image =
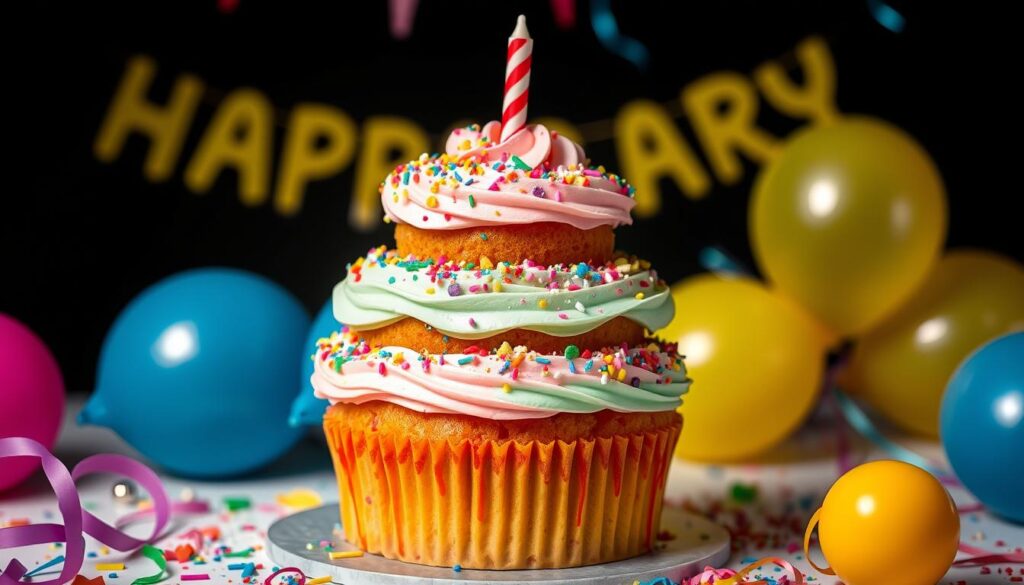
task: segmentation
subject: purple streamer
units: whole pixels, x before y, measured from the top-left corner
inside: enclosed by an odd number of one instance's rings
[[[200,511],[206,504],[190,503],[184,506],[172,505],[160,479],[150,468],[128,457],[110,454],[94,455],[83,460],[70,472],[48,449],[34,440],[22,437],[0,438],[0,459],[17,456],[34,456],[40,458],[43,470],[56,495],[58,508],[63,518],[64,525],[48,523],[0,528],[0,550],[4,549],[57,542],[65,542],[65,561],[59,576],[51,580],[38,582],[33,585],[62,585],[73,580],[83,565],[85,549],[84,534],[89,534],[105,545],[122,552],[132,551],[158,538],[169,521],[172,511]],[[154,507],[146,514],[155,516],[153,531],[145,540],[136,539],[118,529],[124,522],[111,526],[82,508],[74,480],[93,473],[109,473],[132,479],[149,493]],[[0,575],[0,585],[16,585],[26,573],[26,567],[15,557]],[[133,515],[129,522],[139,518]]]

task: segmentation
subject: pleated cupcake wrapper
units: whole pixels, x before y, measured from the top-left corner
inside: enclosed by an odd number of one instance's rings
[[[413,440],[403,436],[352,431],[341,421],[326,418],[324,427],[338,478],[341,514],[345,538],[363,550],[390,558],[429,565],[495,569],[570,567],[618,560],[650,551],[658,530],[667,471],[681,426],[673,425],[643,433],[569,442],[487,442],[474,446],[469,441]]]

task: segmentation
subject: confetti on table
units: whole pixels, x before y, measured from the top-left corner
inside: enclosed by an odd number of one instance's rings
[[[174,558],[180,563],[184,563],[190,560],[196,552],[192,545],[186,544],[174,548]]]
[[[331,581],[331,576],[324,576],[316,578],[306,581],[306,585],[320,585]]]
[[[31,571],[25,573],[24,577],[31,577],[37,574],[46,569],[58,564],[62,563],[65,559],[64,555],[60,555],[38,566]]]
[[[731,497],[735,502],[742,503],[750,503],[756,501],[758,494],[758,490],[756,485],[748,485],[738,482],[731,485]]]
[[[322,499],[316,491],[306,488],[298,488],[286,493],[278,494],[276,498],[279,504],[292,508],[303,509],[318,506],[322,503]]]
[[[180,580],[185,581],[192,581],[209,580],[210,578],[209,574],[202,573],[200,574],[183,574],[179,576]]]
[[[98,571],[116,571],[125,569],[124,563],[97,563],[94,568]]]
[[[229,511],[237,511],[247,509],[251,507],[251,500],[246,497],[226,497],[223,501]]]
[[[330,560],[337,560],[341,559],[362,557],[364,553],[360,550],[356,550],[354,551],[332,551],[328,553]]]

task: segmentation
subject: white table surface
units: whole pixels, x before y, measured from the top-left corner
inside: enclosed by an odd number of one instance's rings
[[[727,566],[736,570],[763,556],[785,557],[807,573],[810,583],[837,584],[838,578],[817,574],[807,563],[799,549],[806,521],[838,474],[832,434],[819,419],[760,462],[741,465],[715,466],[676,461],[668,475],[667,502],[700,511],[736,531],[742,541]],[[180,583],[182,574],[208,574],[210,579],[199,583],[241,583],[240,570],[228,571],[228,563],[250,561],[264,565],[252,582],[262,583],[274,566],[261,549],[270,522],[293,511],[277,503],[277,496],[295,489],[312,489],[327,503],[337,499],[334,476],[324,442],[312,435],[285,457],[260,474],[236,480],[213,482],[189,480],[162,475],[170,497],[178,500],[184,490],[191,490],[196,498],[210,502],[211,514],[178,518],[169,534],[156,545],[169,550],[185,542],[178,536],[186,530],[214,525],[222,530],[219,544],[238,550],[253,547],[258,549],[250,559],[222,559],[219,563],[208,553],[205,564],[168,562],[170,577],[162,583]],[[80,398],[69,405],[65,424],[55,452],[69,468],[88,455],[107,451],[142,458],[110,430],[75,425],[74,418],[82,404]],[[41,472],[21,486],[0,495],[0,527],[14,519],[27,519],[32,522],[54,521],[58,516],[53,495]],[[1024,548],[1024,526],[1008,524],[982,511],[962,514],[962,541],[993,552],[1010,552]],[[108,585],[129,585],[132,579],[155,572],[154,563],[138,555],[121,557],[87,537],[87,551],[98,555],[87,559],[80,573],[89,578],[103,574]],[[114,503],[111,492],[113,477],[93,476],[79,484],[83,504],[108,522],[134,508]],[[1020,582],[1024,576],[1024,565],[994,565],[986,571],[977,567],[952,569],[940,583],[955,585],[962,583],[983,585]],[[53,544],[0,551],[0,570],[16,555],[30,569],[63,552]],[[757,498],[751,503],[738,503],[729,496],[735,484],[757,487]],[[251,509],[228,513],[222,499],[235,496],[251,498]],[[942,450],[936,445],[903,439],[903,443],[930,457],[939,458]],[[854,442],[852,455],[857,462],[882,456],[862,442]],[[124,562],[127,567],[112,578],[94,567],[99,562]],[[955,487],[950,490],[959,506],[974,504],[970,495]],[[129,530],[142,536],[149,526],[141,524]],[[317,544],[331,535],[310,535],[310,541]],[[762,575],[776,579],[782,574],[766,568]],[[48,571],[36,577],[36,582],[52,578],[55,574]]]

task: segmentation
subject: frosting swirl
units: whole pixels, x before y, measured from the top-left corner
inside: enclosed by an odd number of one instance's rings
[[[381,197],[387,220],[427,229],[456,229],[482,226],[554,222],[569,224],[580,229],[590,229],[604,225],[615,227],[632,222],[630,211],[635,204],[632,187],[616,175],[608,173],[601,167],[589,168],[583,147],[541,125],[529,125],[503,142],[497,142],[501,124],[492,121],[481,129],[477,126],[457,129],[448,137],[445,154],[432,158],[425,155],[397,168],[381,184]]]
[[[619,316],[624,316],[653,331],[669,325],[674,315],[674,306],[668,289],[646,262],[622,257],[602,267],[585,264],[543,266],[527,261],[519,265],[502,262],[496,264],[483,256],[479,265],[401,259],[393,252],[379,248],[370,251],[365,259],[359,259],[349,267],[349,276],[335,287],[333,297],[335,315],[338,320],[359,329],[374,329],[410,317],[426,323],[444,334],[464,339],[479,339],[519,327],[557,336],[573,336],[589,331]]]
[[[340,402],[359,404],[376,400],[389,402],[422,413],[462,414],[497,420],[544,418],[560,412],[589,413],[605,410],[621,412],[650,412],[674,410],[682,403],[680,396],[687,392],[690,382],[681,358],[656,346],[626,350],[620,348],[568,356],[542,356],[521,348],[504,347],[490,353],[472,354],[418,354],[412,349],[397,347],[369,348],[344,331],[320,342],[313,357],[315,365],[311,381],[317,397],[328,399],[332,404]]]

